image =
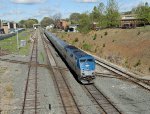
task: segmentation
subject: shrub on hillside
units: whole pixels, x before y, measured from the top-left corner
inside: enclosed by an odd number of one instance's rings
[[[96,40],[97,36],[97,34],[96,34],[93,36],[93,40]]]
[[[140,35],[140,31],[136,34],[139,35]]]
[[[78,42],[79,41],[77,37],[76,37],[74,41],[74,42]]]
[[[91,51],[92,46],[90,44],[86,44],[86,43],[82,45],[82,49],[83,49],[87,51]]]
[[[105,43],[104,42],[103,47],[105,47]]]
[[[107,30],[104,34],[105,36],[108,35],[108,34]]]
[[[133,66],[136,67],[138,66],[141,65],[141,60],[138,60],[136,64]]]

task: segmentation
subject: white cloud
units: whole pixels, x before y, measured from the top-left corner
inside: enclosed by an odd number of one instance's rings
[[[47,0],[11,0],[11,2],[21,4],[32,4],[44,2]]]
[[[6,17],[4,16],[16,16],[21,15],[26,12],[18,10],[10,10],[10,11],[4,13],[3,12],[0,16]]]
[[[88,3],[92,3],[99,2],[99,0],[76,0],[77,2]]]

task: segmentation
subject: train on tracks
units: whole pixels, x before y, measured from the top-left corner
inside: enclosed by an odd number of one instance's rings
[[[84,52],[76,47],[69,44],[60,39],[53,34],[45,30],[44,32],[47,37],[59,52],[64,59],[65,59],[67,63],[70,67],[76,74],[77,75],[77,79],[83,84],[89,84],[93,83],[93,82],[95,78],[95,61],[94,57]]]

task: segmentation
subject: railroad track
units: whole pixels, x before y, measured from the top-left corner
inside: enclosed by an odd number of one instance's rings
[[[86,85],[82,86],[83,89],[86,93],[93,103],[95,106],[96,104],[97,109],[103,114],[122,114],[120,110],[113,104],[115,103],[113,103],[108,99],[110,98],[108,98],[94,85]]]
[[[53,65],[49,60],[49,64],[52,70],[53,74],[52,78],[56,89],[59,95],[60,100],[61,98],[61,103],[63,108],[62,113],[65,114],[81,114],[81,112],[77,103],[70,89],[70,88],[67,83],[61,71],[62,70],[67,70],[65,69],[60,69],[60,67],[58,67],[57,63],[54,56],[51,52],[51,50],[48,45],[50,45],[50,42],[46,39],[44,37],[42,33],[41,36],[43,36],[43,38],[42,38],[45,48],[47,55],[48,56],[52,55],[50,56],[52,57],[49,57],[54,59],[50,61],[53,61]]]
[[[89,98],[90,98],[94,105],[96,105],[97,108],[100,113],[105,114],[122,114],[120,110],[116,108],[116,106],[108,99],[110,98],[108,98],[94,85],[83,85],[82,87],[83,89],[86,93]],[[66,88],[69,88],[68,84],[67,83],[67,82],[63,76],[63,74],[61,78],[63,78],[64,82],[62,83],[65,83],[68,87]],[[79,109],[78,107],[79,112],[77,113],[81,113],[80,109],[82,110],[81,108]],[[49,41],[48,40],[44,41],[49,44]],[[58,77],[58,74],[56,78],[58,78],[60,81],[60,77]],[[79,107],[81,106],[78,106],[76,102],[75,101],[76,106]],[[64,91],[70,91],[70,89],[66,90]],[[56,81],[54,82],[57,82],[58,84],[57,79],[55,79]],[[61,73],[61,69],[59,72]]]
[[[96,59],[96,64],[97,64],[102,67],[112,72],[113,73],[112,76],[114,77],[115,75],[116,78],[123,79],[127,80],[143,88],[149,91],[150,91],[150,80],[142,79],[137,78],[128,73],[125,72],[110,65],[106,64],[106,63]],[[98,75],[103,76],[104,75],[105,77],[105,74],[97,73],[97,77]],[[110,74],[107,75],[106,73],[107,77],[108,75],[111,76]]]
[[[26,82],[24,94],[24,98],[22,107],[21,114],[38,114],[38,104],[37,93],[38,95],[37,86],[37,62],[38,64],[37,59],[37,42],[38,44],[37,40],[38,42],[37,37],[38,37],[37,34],[37,30],[36,32],[33,37],[34,37],[34,40],[32,50],[32,54],[30,60],[29,68],[28,70],[28,74]]]

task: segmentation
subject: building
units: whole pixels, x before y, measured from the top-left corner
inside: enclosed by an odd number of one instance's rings
[[[38,24],[33,24],[33,28],[35,29],[40,27],[42,25]]]
[[[49,29],[53,29],[54,28],[54,24],[51,24],[45,28],[48,30]]]
[[[4,34],[5,33],[3,28],[2,27],[2,21],[0,19],[0,34]]]
[[[60,29],[65,30],[68,28],[70,23],[65,20],[61,20],[57,22],[56,27],[56,28]]]
[[[121,28],[134,28],[138,26],[144,26],[146,22],[144,21],[146,20],[140,19],[139,20],[135,14],[130,14],[132,15],[123,15],[121,16],[120,25]]]
[[[78,32],[77,27],[80,25],[77,24],[75,25],[69,25],[68,30],[68,32]]]
[[[2,19],[0,28],[3,29],[4,29],[4,33],[7,34],[12,31],[14,31],[17,27],[17,23],[16,23],[12,21],[9,21],[3,20]]]
[[[101,27],[99,26],[98,22],[93,22],[91,25],[91,29],[93,30],[97,30],[95,31],[100,30]]]

